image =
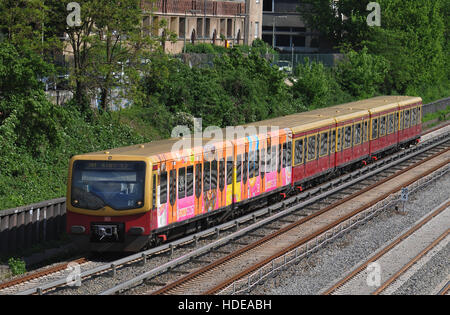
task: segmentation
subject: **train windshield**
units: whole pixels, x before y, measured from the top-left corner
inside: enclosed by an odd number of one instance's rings
[[[144,204],[144,196],[145,174],[146,165],[145,162],[116,161],[75,161],[73,166],[72,179],[71,203],[74,207],[93,210],[97,210],[102,208],[108,206],[116,210],[123,210],[141,208]]]

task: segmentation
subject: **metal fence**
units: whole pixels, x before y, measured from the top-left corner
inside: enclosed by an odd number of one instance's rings
[[[0,211],[0,257],[13,254],[30,248],[36,245],[48,241],[59,240],[66,227],[66,198],[57,198],[59,199],[50,200],[26,206]]]
[[[288,61],[291,65],[292,69],[294,69],[300,64],[305,64],[307,61],[312,62],[319,62],[323,64],[328,67],[332,67],[336,65],[338,61],[342,60],[345,55],[337,53],[331,54],[300,54],[285,53],[279,54],[274,56],[274,63],[277,63],[279,61]]]

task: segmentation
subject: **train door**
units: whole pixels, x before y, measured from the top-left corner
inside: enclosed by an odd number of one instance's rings
[[[363,122],[363,130],[362,143],[363,141],[362,150],[362,154],[365,156],[369,155],[370,151],[369,144],[369,117],[365,117],[364,121]]]
[[[351,161],[353,158],[353,137],[354,131],[353,133],[354,126],[352,122],[350,123],[345,125],[343,129],[343,148],[342,153],[343,163],[347,163]]]
[[[169,210],[169,201],[168,203],[169,188],[168,173],[165,167],[165,164],[161,164],[161,168],[159,174],[159,184],[156,193],[158,197],[156,199],[157,215],[156,213],[155,228],[164,227],[170,223],[170,217],[171,213]]]
[[[294,184],[301,181],[305,176],[305,137],[301,136],[293,139],[292,161],[293,165],[292,170],[292,183]]]
[[[221,155],[219,155],[220,160],[219,161],[219,166],[218,193],[219,197],[218,195],[219,208],[225,207],[227,204],[227,197],[225,181],[226,160],[225,150],[223,150]]]
[[[337,137],[336,130],[337,130],[335,125],[333,125],[333,127],[330,131],[330,150],[329,148],[330,154],[330,168],[335,168],[336,166],[336,141]]]
[[[248,198],[249,194],[250,183],[249,182],[251,165],[253,165],[253,153],[251,149],[252,149],[252,141],[251,137],[247,137],[247,141],[245,142],[244,149],[243,157],[242,174],[242,200],[244,200]]]
[[[203,213],[203,201],[202,194],[203,196],[202,187],[202,181],[203,175],[202,168],[203,164],[202,161],[202,157],[201,157],[196,161],[194,169],[195,184],[194,184],[195,206],[195,215],[199,215]]]
[[[340,124],[339,126],[338,124],[336,135],[336,166],[343,164],[343,154],[344,132],[344,128],[342,124]]]
[[[387,120],[386,115],[380,115],[379,122],[379,135],[378,142],[379,146],[378,149],[381,149],[386,147],[387,145],[387,127],[386,129],[387,124]]]
[[[277,186],[277,172],[276,168],[277,162],[277,153],[278,141],[269,137],[267,139],[266,159],[265,180],[265,191],[269,191],[274,190]]]
[[[282,149],[282,155],[281,176],[281,186],[285,186],[291,183],[292,170],[291,169],[292,163],[291,159],[292,155],[291,150],[292,152],[292,142],[291,135],[290,133],[286,133],[285,141],[283,142]]]
[[[353,159],[360,158],[363,154],[363,123],[361,120],[357,120],[354,124],[353,131]]]
[[[171,166],[173,167],[169,170],[169,203],[168,207],[169,215],[169,224],[175,222],[176,222],[177,218],[176,208],[177,194],[177,170],[175,166]]]
[[[318,153],[318,172],[323,172],[329,169],[330,161],[330,156],[329,152],[330,146],[330,129],[326,130],[323,130],[319,132],[318,137],[318,148],[319,146]]]
[[[233,152],[227,152],[226,163],[226,185],[227,205],[231,205],[234,201],[233,182],[233,175],[234,163]]]
[[[194,185],[194,167],[191,163],[187,163],[183,166],[178,168],[177,187],[177,201],[176,218],[176,222],[182,221],[194,217],[195,215],[195,208]]]
[[[379,123],[379,116],[376,116],[372,114],[371,116],[370,133],[370,153],[373,154],[377,151],[379,146],[378,143]]]
[[[312,132],[314,133],[308,134],[305,138],[306,155],[305,172],[305,177],[309,177],[317,173],[318,171],[318,142],[317,137],[318,139],[318,133]]]
[[[387,123],[386,127],[387,137],[387,145],[390,146],[395,145],[397,142],[395,130],[394,124],[395,126],[395,112],[393,111],[386,115]]]

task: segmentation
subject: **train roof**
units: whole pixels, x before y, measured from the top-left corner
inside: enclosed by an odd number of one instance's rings
[[[278,129],[289,128],[295,133],[299,132],[300,129],[305,130],[309,130],[329,125],[335,122],[334,118],[320,114],[316,114],[312,112],[302,112],[300,113],[294,114],[280,117],[257,122],[247,124],[246,126],[277,126],[280,128]]]
[[[114,155],[119,156],[130,156],[151,157],[169,153],[175,150],[181,149],[194,150],[197,152],[201,152],[203,147],[210,145],[217,145],[222,148],[232,146],[230,142],[221,140],[223,139],[186,137],[187,138],[173,138],[154,141],[147,143],[111,149],[86,154],[90,156],[103,156],[107,155],[110,156]]]
[[[399,106],[405,106],[423,101],[420,97],[400,96],[378,96],[370,99],[351,102],[335,106],[333,107],[340,108],[345,108],[351,110],[367,110],[373,113],[377,113],[396,108]]]
[[[247,124],[240,126],[235,126],[238,128],[243,127],[245,131],[242,138],[244,142],[246,137],[256,135],[266,136],[268,132],[274,131],[273,127],[278,127],[279,133],[284,133],[286,128],[292,130],[293,133],[298,133],[331,125],[343,121],[366,116],[370,113],[374,113],[418,103],[422,101],[421,97],[399,96],[380,96],[369,99],[357,101],[295,114],[265,120]],[[188,150],[182,153],[183,156],[190,155],[202,152],[209,145],[215,145],[220,150],[233,146],[231,142],[223,139],[227,139],[226,128],[217,130],[222,131],[223,136],[219,137],[220,134],[210,133],[211,137],[202,138],[196,136],[185,138],[173,138],[155,141],[147,143],[83,154],[83,159],[113,156],[114,155],[124,159],[135,157],[149,158],[153,157],[152,160],[156,160],[167,159],[174,156],[181,156],[173,152],[182,148],[188,148]],[[252,131],[246,127],[255,127],[256,131]],[[234,136],[232,140],[237,139]]]

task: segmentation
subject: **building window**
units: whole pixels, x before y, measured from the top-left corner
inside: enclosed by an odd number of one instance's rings
[[[199,38],[203,37],[203,19],[201,18],[197,18],[197,35]]]
[[[210,18],[206,18],[206,25],[205,29],[206,28],[205,32],[207,32],[203,35],[205,36],[203,37],[210,38]]]
[[[186,22],[185,18],[180,18],[179,21],[179,38],[184,38],[185,36],[185,26]]]
[[[255,36],[253,37],[258,38],[259,38],[259,22],[255,22],[255,34],[254,32]]]
[[[273,6],[272,1],[274,0],[263,0],[263,11],[269,12],[273,12]]]

